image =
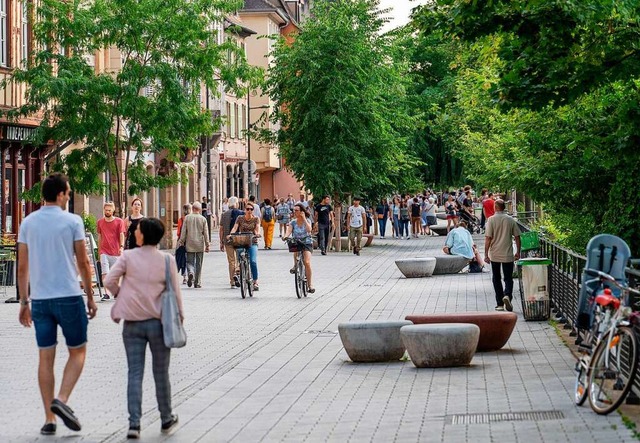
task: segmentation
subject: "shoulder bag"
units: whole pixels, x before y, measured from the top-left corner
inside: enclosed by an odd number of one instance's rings
[[[163,328],[163,336],[165,345],[169,348],[179,348],[186,346],[187,337],[184,328],[180,319],[180,314],[177,301],[177,297],[174,291],[173,282],[170,265],[170,256],[167,254],[165,258],[165,275],[166,287],[161,295],[162,299],[161,321]]]

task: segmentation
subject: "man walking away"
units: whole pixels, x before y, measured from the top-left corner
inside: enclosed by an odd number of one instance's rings
[[[354,254],[360,256],[360,246],[363,232],[366,233],[366,211],[364,207],[360,206],[360,197],[354,197],[353,201],[353,205],[348,208],[347,217],[347,226],[349,226],[349,231],[348,238],[353,248]],[[358,240],[354,244],[354,239]]]
[[[331,198],[327,195],[325,195],[319,204],[315,206],[316,224],[318,235],[318,246],[320,249],[322,255],[326,255],[328,245],[330,238],[330,230],[334,223],[334,215],[333,210],[330,204]]]
[[[240,285],[238,277],[239,269],[236,257],[236,252],[233,246],[225,243],[226,238],[230,235],[231,227],[235,224],[235,220],[231,221],[235,211],[237,211],[238,201],[237,197],[230,197],[228,201],[229,209],[222,214],[220,220],[219,234],[220,244],[220,250],[226,252],[230,282],[230,287],[233,288],[241,286]]]
[[[86,354],[88,318],[95,317],[97,310],[93,297],[90,262],[86,251],[84,226],[81,217],[66,212],[70,189],[68,180],[63,174],[55,173],[45,179],[42,185],[42,195],[45,202],[42,207],[25,218],[20,226],[18,241],[18,283],[20,298],[19,322],[26,327],[35,326],[36,338],[39,349],[38,381],[45,412],[45,423],[40,432],[44,435],[56,434],[56,415],[60,417],[67,427],[75,431],[81,431],[81,423],[67,404],[72,391],[82,372]],[[62,330],[69,352],[58,396],[54,398],[55,381],[54,370],[58,325]],[[83,292],[78,281],[78,269],[87,299],[87,307],[82,298]],[[31,293],[32,308],[30,310],[29,289]]]
[[[98,220],[97,225],[99,256],[101,267],[102,282],[109,271],[113,266],[124,249],[125,231],[125,222],[120,218],[113,216],[115,208],[114,202],[105,202],[103,206],[103,211],[104,217]],[[105,287],[105,293],[101,300],[109,300],[110,298]]]
[[[503,200],[495,200],[496,213],[486,221],[485,242],[485,262],[492,265],[492,279],[497,303],[496,310],[502,311],[506,308],[509,312],[513,310],[512,301],[513,281],[514,261],[519,260],[521,247],[520,238],[520,231],[515,220],[504,212],[505,204]],[[512,243],[515,239],[517,251],[514,256]],[[501,280],[501,268],[504,275],[504,289]]]
[[[187,285],[189,288],[193,284],[195,288],[201,288],[201,274],[204,252],[209,252],[210,240],[208,226],[206,220],[201,214],[202,208],[200,202],[197,201],[192,204],[192,213],[186,216],[182,228],[180,238],[178,242],[178,246],[185,246],[187,254],[187,270],[188,274]]]

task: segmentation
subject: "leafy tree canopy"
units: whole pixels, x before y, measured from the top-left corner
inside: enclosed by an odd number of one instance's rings
[[[206,88],[215,95],[219,85],[239,91],[243,82],[251,81],[258,74],[246,64],[242,53],[230,39],[220,37],[224,14],[237,10],[243,2],[234,0],[41,0],[30,13],[33,18],[33,51],[27,63],[14,71],[9,81],[26,84],[26,105],[7,113],[9,117],[38,115],[43,118],[38,140],[80,145],[82,149],[63,157],[55,168],[67,173],[75,190],[82,194],[105,192],[102,172],[110,170],[115,190],[108,187],[120,209],[127,194],[134,194],[150,188],[175,183],[179,176],[170,167],[157,176],[147,174],[144,163],[146,153],[165,153],[169,162],[181,160],[187,151],[196,149],[200,135],[211,134],[220,123],[201,110],[201,94]],[[111,70],[95,69],[89,61],[100,50],[103,57],[110,57]],[[100,59],[95,63],[104,66]]]
[[[394,39],[379,32],[384,22],[377,10],[379,0],[317,1],[310,17],[303,25],[293,44],[280,40],[273,51],[274,60],[269,73],[268,90],[276,105],[272,118],[283,125],[277,136],[281,154],[298,179],[316,195],[328,194],[338,196],[351,193],[361,193],[375,199],[396,190],[417,189],[421,186],[415,179],[416,158],[407,148],[414,119],[410,116],[406,90],[407,84],[402,75],[406,70],[406,61],[401,58]]]

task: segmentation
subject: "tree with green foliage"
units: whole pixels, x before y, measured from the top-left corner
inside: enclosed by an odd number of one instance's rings
[[[413,20],[423,35],[443,44],[455,42],[461,49],[451,67],[455,67],[454,92],[446,106],[439,108],[431,130],[440,136],[463,161],[466,175],[480,183],[505,189],[516,188],[526,193],[549,209],[554,221],[566,234],[566,245],[581,252],[591,236],[603,232],[616,234],[628,241],[636,256],[640,248],[640,232],[636,220],[640,219],[640,206],[635,191],[635,178],[640,167],[640,73],[639,31],[640,3],[628,1],[615,2],[592,0],[578,2],[529,0],[481,2],[440,0],[417,11]]]
[[[43,0],[30,4],[33,21],[33,52],[26,64],[14,70],[9,81],[26,85],[26,105],[7,113],[8,117],[39,115],[43,118],[37,139],[41,143],[52,139],[60,146],[76,145],[81,147],[60,158],[54,169],[64,171],[70,178],[72,189],[82,194],[107,192],[121,211],[127,197],[153,187],[164,187],[179,181],[177,172],[168,167],[158,176],[148,175],[144,165],[145,154],[164,154],[168,163],[182,160],[188,152],[197,148],[200,137],[212,133],[221,123],[208,112],[203,112],[200,97],[206,88],[214,94],[221,83],[227,88],[240,89],[243,81],[250,81],[256,72],[248,66],[241,51],[232,41],[221,37],[224,14],[237,10],[243,3],[238,0]],[[101,50],[109,51],[109,58],[121,57],[121,67],[112,66],[110,72],[97,72],[88,60]],[[105,184],[102,179],[104,171],[110,172],[112,183]]]
[[[410,116],[403,74],[407,67],[398,56],[394,38],[380,33],[384,20],[378,10],[379,0],[324,0],[315,3],[311,16],[304,24],[292,45],[281,39],[275,46],[267,87],[275,105],[272,119],[281,123],[281,129],[276,136],[282,157],[298,179],[316,195],[330,194],[339,199],[346,194],[359,193],[374,199],[397,190],[420,189],[420,184],[416,179],[416,167],[419,163],[407,147],[414,119]]]

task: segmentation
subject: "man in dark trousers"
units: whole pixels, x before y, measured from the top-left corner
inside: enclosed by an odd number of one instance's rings
[[[331,200],[329,196],[325,195],[319,204],[315,206],[316,226],[318,234],[318,246],[320,249],[322,255],[326,255],[327,248],[328,246],[331,227],[334,225],[334,216],[333,209],[330,204]]]
[[[496,296],[497,305],[495,309],[502,312],[505,308],[509,311],[513,311],[512,300],[514,262],[520,258],[521,245],[520,240],[520,231],[515,219],[505,213],[505,204],[503,200],[495,200],[496,213],[486,221],[485,242],[485,262],[492,265],[492,280]],[[503,289],[501,278],[501,269],[505,284]],[[513,246],[514,239],[517,250],[514,255]]]

